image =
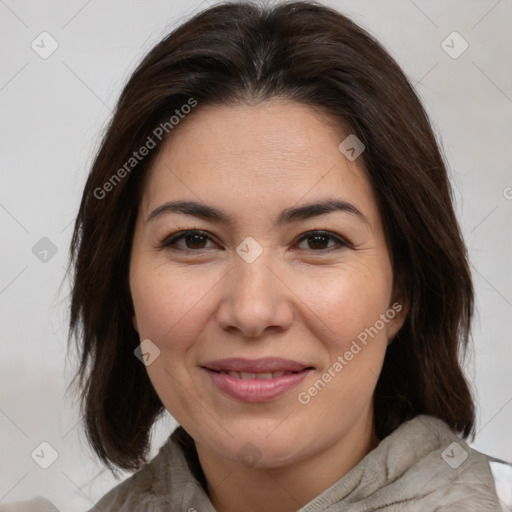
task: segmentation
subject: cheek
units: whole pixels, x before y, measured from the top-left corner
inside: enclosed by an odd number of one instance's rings
[[[323,334],[318,338],[324,340],[334,349],[344,352],[359,335],[364,340],[364,333],[375,325],[381,314],[385,314],[389,307],[391,288],[391,277],[383,263],[379,272],[371,271],[365,266],[335,269],[331,272],[308,276],[303,276],[297,282],[297,293],[303,302],[311,312],[309,316],[311,323],[310,328]],[[379,321],[378,328],[379,334],[374,337],[386,338],[387,322],[384,329]]]
[[[209,292],[216,281],[205,274],[201,277],[190,275],[189,271],[181,272],[168,270],[152,271],[138,274],[135,268],[131,284],[131,291],[141,339],[149,338],[162,350],[183,351],[191,344],[206,322],[205,311]]]
[[[311,321],[310,329],[316,332],[316,336],[324,345],[328,353],[328,360],[317,377],[323,381],[304,391],[316,399],[315,412],[327,422],[331,422],[335,416],[340,425],[348,424],[366,405],[371,398],[381,370],[387,346],[387,330],[391,317],[385,323],[380,318],[388,312],[391,289],[391,273],[384,259],[380,266],[358,265],[335,269],[330,276],[320,280],[306,279],[301,282],[303,299],[316,315],[310,315]],[[340,406],[333,409],[332,404]]]
[[[160,350],[160,356],[145,368],[155,391],[166,408],[179,423],[184,422],[191,416],[197,415],[196,400],[190,400],[190,392],[194,390],[193,376],[188,371],[188,361],[194,357],[194,344],[203,329],[208,317],[206,306],[208,302],[208,293],[218,279],[210,278],[205,274],[201,275],[193,274],[189,271],[164,268],[156,269],[152,267],[148,270],[139,272],[134,266],[131,281],[131,291],[139,329],[140,340],[149,338]]]

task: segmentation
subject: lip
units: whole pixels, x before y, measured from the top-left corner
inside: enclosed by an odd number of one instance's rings
[[[313,368],[307,365],[295,361],[279,358],[264,358],[256,360],[250,360],[242,358],[231,358],[206,363],[202,368],[217,388],[226,395],[237,400],[248,402],[261,402],[275,400],[301,383]],[[249,379],[243,379],[219,372],[221,371],[260,373],[283,372],[295,372],[290,374],[264,379],[253,378]]]

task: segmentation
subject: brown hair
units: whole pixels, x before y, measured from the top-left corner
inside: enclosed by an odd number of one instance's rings
[[[367,146],[360,158],[376,194],[392,258],[396,297],[402,297],[411,306],[405,323],[388,349],[375,392],[375,429],[382,440],[405,421],[423,413],[439,417],[465,438],[474,433],[474,403],[458,359],[459,349],[467,347],[473,310],[473,289],[466,251],[452,204],[452,193],[439,147],[422,104],[399,66],[375,39],[348,18],[331,9],[313,2],[290,2],[267,8],[250,3],[227,3],[208,8],[174,30],[147,54],[124,88],[85,185],[70,248],[73,277],[68,346],[75,335],[80,359],[78,374],[87,439],[101,460],[115,473],[117,467],[133,471],[145,462],[150,445],[150,429],[164,408],[152,386],[144,366],[133,354],[140,340],[132,325],[133,308],[128,280],[131,245],[144,176],[159,148],[138,162],[132,172],[119,172],[159,125],[193,98],[197,105],[242,103],[280,97],[310,105],[336,118],[347,131],[354,134]],[[113,174],[123,178],[112,182]]]

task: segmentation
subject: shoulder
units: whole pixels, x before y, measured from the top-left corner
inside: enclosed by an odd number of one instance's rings
[[[202,503],[202,510],[214,510],[206,505],[209,501],[196,474],[191,469],[192,455],[195,447],[190,446],[191,439],[182,428],[178,427],[159,450],[158,454],[138,471],[115,487],[102,497],[95,507],[89,512],[94,512],[98,509],[104,512],[132,512],[136,511],[157,512],[164,510],[185,509],[194,508],[193,504]]]
[[[57,508],[48,500],[42,497],[37,497],[27,501],[19,502],[8,504],[0,504],[0,512],[59,512]]]
[[[463,504],[468,510],[479,511],[499,510],[499,502],[488,456],[472,448],[461,438],[442,420],[436,417],[425,415],[420,415],[400,426],[388,440],[389,447],[384,444],[388,457],[387,461],[391,468],[399,473],[401,479],[413,488],[417,482],[423,482],[420,494],[422,507],[429,506],[441,503],[449,510],[458,510]]]
[[[173,463],[172,447],[168,441],[162,447],[156,456],[135,473],[117,485],[101,498],[97,505],[100,510],[107,511],[128,511],[137,510],[143,505],[155,507],[167,505],[165,502],[161,502],[161,498],[164,494],[165,483],[169,478],[170,467]]]

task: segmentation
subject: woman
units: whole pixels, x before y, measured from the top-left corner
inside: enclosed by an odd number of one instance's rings
[[[473,290],[466,253],[454,210],[445,166],[423,106],[398,65],[371,36],[343,15],[315,3],[295,2],[264,9],[247,2],[210,7],[181,26],[152,49],[127,83],[87,181],[75,227],[71,250],[74,280],[69,333],[78,339],[82,359],[78,375],[88,439],[99,457],[113,472],[118,468],[137,472],[109,492],[90,510],[113,511],[358,511],[497,511],[499,504],[487,458],[463,441],[474,434],[475,406],[457,356],[467,345],[473,308]],[[147,461],[151,427],[166,409],[179,424],[153,461]]]

